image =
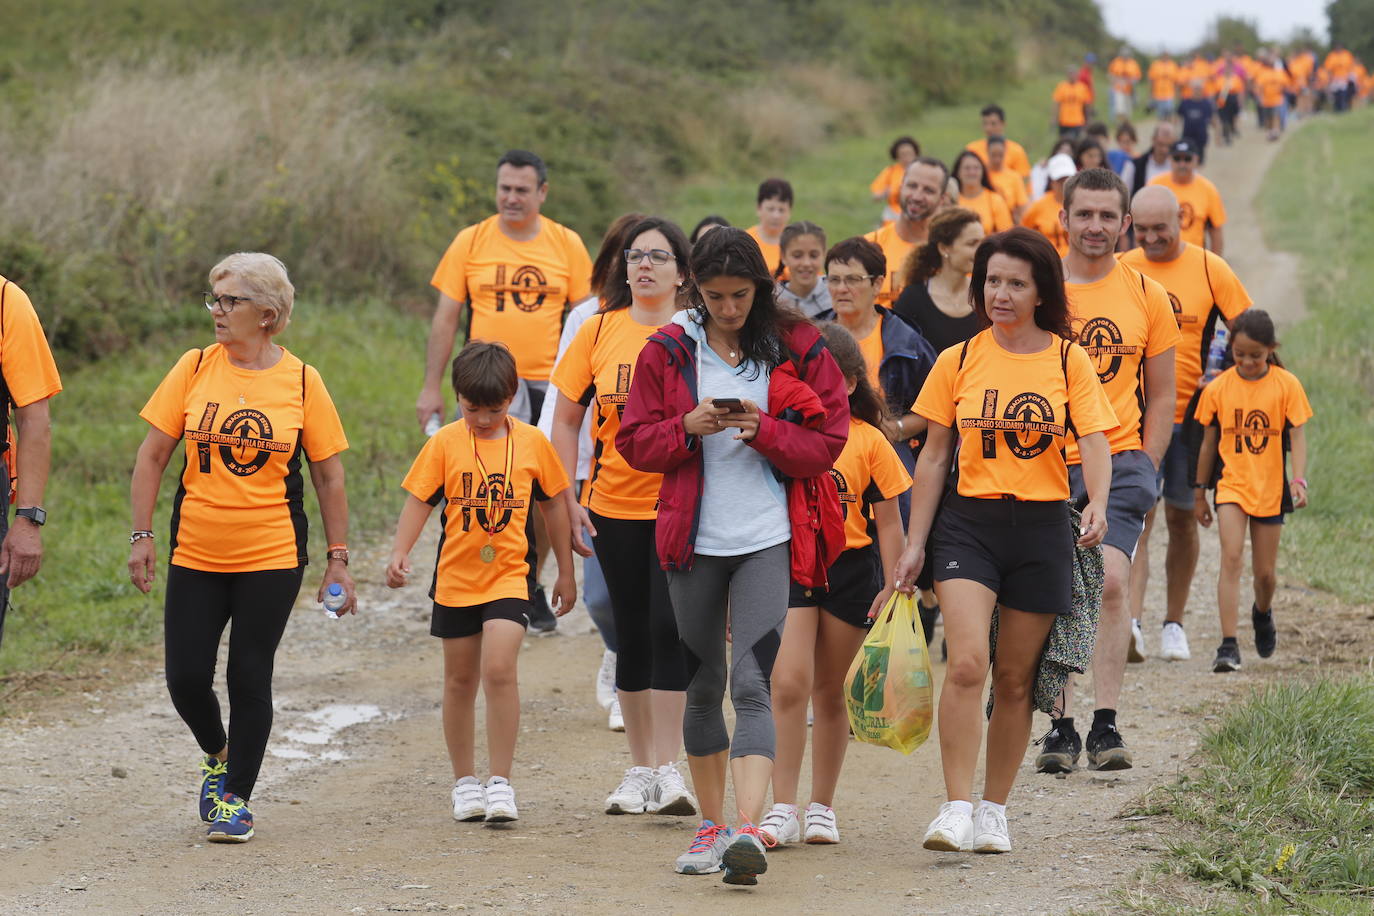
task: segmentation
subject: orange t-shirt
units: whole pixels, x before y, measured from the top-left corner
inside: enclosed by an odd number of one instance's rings
[[[900,210],[900,189],[904,179],[905,169],[900,163],[894,162],[882,170],[870,185],[871,192],[875,194],[882,192],[886,193],[886,204],[894,210]]]
[[[1275,108],[1283,103],[1285,91],[1293,87],[1287,72],[1273,66],[1260,68],[1253,78],[1253,85],[1260,107]]]
[[[318,372],[285,349],[277,365],[261,371],[233,367],[223,347],[216,343],[204,349],[187,351],[164,378],[139,414],[153,427],[174,438],[186,440],[186,459],[172,517],[170,563],[190,569],[213,572],[238,572],[289,569],[308,563],[301,459],[319,463],[349,447],[338,414]]]
[[[1175,182],[1171,171],[1165,171],[1152,179],[1149,183],[1170,188],[1179,200],[1181,237],[1186,242],[1205,247],[1206,230],[1209,226],[1220,227],[1225,224],[1227,217],[1219,192],[1212,182],[1197,172],[1186,185]]]
[[[890,307],[900,293],[903,287],[900,276],[902,268],[915,245],[904,241],[897,232],[895,223],[891,223],[865,235],[864,238],[875,243],[881,248],[885,256],[887,274],[876,300],[879,305]]]
[[[851,416],[848,438],[830,473],[837,487],[844,521],[846,550],[862,549],[874,542],[867,529],[872,504],[897,497],[911,488],[911,478],[886,436],[873,425]]]
[[[1070,82],[1066,80],[1059,83],[1053,93],[1053,100],[1058,106],[1058,124],[1062,127],[1082,127],[1086,122],[1085,106],[1092,101],[1091,89],[1079,81]]]
[[[1026,206],[1029,202],[1025,179],[1013,170],[1005,169],[995,172],[988,170],[988,176],[990,181],[1005,201],[1009,209],[1014,211],[1017,207]]]
[[[436,603],[450,607],[468,607],[506,598],[529,599],[526,524],[532,501],[554,498],[568,488],[569,480],[551,444],[537,428],[511,418],[507,437],[474,440],[463,420],[446,425],[426,441],[401,484],[408,493],[432,505],[445,504],[441,518],[443,527],[431,596]],[[491,563],[481,562],[481,550],[490,543],[496,555]]]
[[[1305,88],[1309,83],[1315,68],[1315,56],[1309,52],[1296,55],[1288,61],[1288,69],[1296,88]]]
[[[1056,337],[1042,352],[1016,355],[1000,347],[990,327],[976,334],[966,346],[953,346],[940,353],[912,409],[933,423],[956,428],[962,443],[958,451],[959,494],[975,498],[999,498],[1005,495],[1028,501],[1064,500],[1069,497],[1068,477],[1062,448],[1071,429],[1082,435],[1113,430],[1118,425],[1113,410],[1086,354],[1079,346]]]
[[[958,204],[978,214],[986,233],[1000,232],[1010,228],[1014,225],[1008,203],[1000,193],[984,191],[976,197],[966,197],[961,194]]]
[[[1149,260],[1140,247],[1121,255],[1121,261],[1162,285],[1168,294],[1180,336],[1175,358],[1176,392],[1175,424],[1182,423],[1186,416],[1186,408],[1202,378],[1217,314],[1228,323],[1253,304],[1248,293],[1228,264],[1220,257],[1197,246],[1184,243],[1182,253],[1172,261],[1158,262]]]
[[[1017,142],[1006,138],[1005,143],[1004,170],[1008,169],[1017,173],[1024,179],[1028,179],[1031,173],[1031,164],[1023,146]],[[987,142],[986,137],[968,143],[965,148],[975,153],[983,161],[985,166],[988,165]]]
[[[588,482],[582,494],[582,504],[601,516],[620,519],[654,519],[662,475],[639,471],[629,466],[614,446],[638,357],[648,338],[659,328],[634,322],[629,308],[595,314],[581,326],[555,370],[551,382],[567,399],[593,407],[593,435],[597,443]]]
[[[1148,72],[1148,78],[1151,83],[1152,98],[1157,101],[1170,100],[1175,98],[1177,93],[1177,83],[1180,73],[1177,63],[1171,60],[1156,60],[1151,63]]]
[[[882,390],[879,380],[879,371],[884,353],[882,338],[881,334],[882,324],[881,316],[878,316],[879,320],[875,322],[872,331],[861,340],[856,341],[864,358],[869,380],[875,389],[881,396]]]
[[[29,298],[19,286],[0,276],[0,362],[0,370],[14,406],[24,407],[55,395],[62,390],[60,377],[38,317]],[[7,427],[8,447],[5,452],[7,475],[0,484],[8,490],[10,481],[15,478],[17,454],[13,423]],[[8,411],[10,404],[0,404],[0,410]]]
[[[518,376],[533,380],[546,380],[553,369],[566,308],[590,295],[591,262],[581,238],[573,231],[542,216],[539,234],[530,241],[515,241],[499,228],[499,216],[494,215],[457,233],[430,280],[433,286],[457,302],[469,302],[468,339],[504,342],[516,357]]]
[[[1069,249],[1067,234],[1061,224],[1059,215],[1063,207],[1062,202],[1056,199],[1052,193],[1047,193],[1032,203],[1022,216],[1021,225],[1032,229],[1044,235],[1053,245],[1061,257],[1065,256]]]
[[[766,242],[762,239],[760,225],[755,225],[747,229],[747,234],[755,240],[761,250],[770,273],[776,273],[781,259],[781,249],[779,244]]]
[[[1141,70],[1137,61],[1130,57],[1116,57],[1110,63],[1108,69],[1109,75],[1112,79],[1114,91],[1124,93],[1131,93],[1134,84],[1141,79]]]
[[[1090,284],[1065,283],[1070,310],[1081,346],[1090,358],[1120,425],[1108,438],[1111,454],[1141,449],[1144,396],[1144,361],[1178,346],[1179,332],[1165,288],[1119,261],[1105,278]],[[1076,442],[1069,442],[1066,458],[1071,465],[1081,462]]]
[[[1243,97],[1245,92],[1245,80],[1239,73],[1231,72],[1216,78],[1216,93],[1223,101],[1228,97],[1234,95]]]
[[[1219,426],[1219,453],[1222,464],[1222,474],[1216,490],[1216,503],[1236,503],[1250,516],[1267,517],[1279,514],[1284,507],[1287,487],[1285,468],[1286,449],[1282,438],[1286,428],[1300,426],[1310,419],[1313,413],[1302,385],[1293,374],[1278,366],[1270,366],[1263,378],[1247,381],[1232,367],[1219,375],[1203,389],[1195,416],[1201,424]]]
[[[1355,65],[1354,55],[1348,50],[1343,49],[1330,51],[1324,61],[1323,66],[1329,73],[1332,80],[1346,80],[1350,77]]]

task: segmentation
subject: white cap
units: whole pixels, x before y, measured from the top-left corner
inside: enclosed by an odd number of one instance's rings
[[[1050,180],[1056,180],[1070,177],[1077,173],[1077,168],[1071,156],[1061,153],[1053,156],[1048,160],[1047,170]]]

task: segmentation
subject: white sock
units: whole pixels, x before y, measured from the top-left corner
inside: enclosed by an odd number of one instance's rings
[[[954,800],[949,802],[950,809],[971,817],[973,812],[973,807],[971,801],[961,800]]]
[[[1006,811],[1006,804],[999,804],[986,800],[981,800],[981,807],[987,807],[995,811],[1005,817]]]

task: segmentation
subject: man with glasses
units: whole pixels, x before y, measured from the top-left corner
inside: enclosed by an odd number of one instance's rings
[[[1223,227],[1226,221],[1226,212],[1219,193],[1214,184],[1197,172],[1199,152],[1193,141],[1185,139],[1174,143],[1170,150],[1171,170],[1153,178],[1148,184],[1163,186],[1173,191],[1179,202],[1180,226],[1183,241],[1210,250],[1219,256],[1223,255]]]
[[[877,304],[890,308],[900,293],[905,279],[903,269],[908,255],[914,247],[927,242],[929,222],[940,206],[949,176],[948,168],[941,160],[921,155],[907,168],[899,194],[901,209],[898,219],[863,237],[882,249],[889,269],[877,297]]]
[[[35,311],[24,290],[0,275],[0,449],[4,460],[0,462],[0,636],[2,640],[9,590],[32,578],[40,569],[43,552],[40,530],[47,518],[42,505],[50,464],[51,431],[48,400],[62,389],[60,377]],[[9,527],[8,510],[15,473],[19,472],[14,501],[17,506],[13,528]],[[11,406],[14,410],[16,442],[9,425]]]
[[[540,214],[548,192],[547,168],[541,157],[522,149],[505,152],[497,164],[496,214],[460,231],[445,253],[430,282],[440,293],[428,340],[424,383],[416,404],[417,423],[425,429],[444,415],[443,383],[462,318],[466,339],[505,343],[516,358],[519,386],[509,414],[522,422],[533,423],[539,416],[555,361],[562,325],[567,311],[590,295],[591,260],[579,234]],[[530,563],[533,612],[529,628],[536,633],[551,633],[557,625],[536,579],[549,545],[539,513],[531,513],[531,544],[537,544],[537,558]]]

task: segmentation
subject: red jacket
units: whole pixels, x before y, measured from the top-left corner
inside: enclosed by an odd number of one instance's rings
[[[645,472],[663,473],[656,523],[656,542],[662,567],[666,570],[686,570],[692,567],[703,486],[703,461],[699,437],[686,434],[681,419],[701,402],[697,389],[697,343],[680,324],[672,323],[654,333],[640,352],[615,447],[630,465]],[[774,413],[761,416],[758,432],[748,445],[762,453],[782,479],[826,477],[847,440],[849,423],[848,398],[843,376],[813,325],[800,322],[784,332],[784,341],[793,362],[801,367],[800,377],[819,403],[819,414],[812,408],[812,425],[803,425],[804,412],[784,409],[794,395],[778,389],[793,372],[774,372],[770,380],[770,408]],[[792,510],[790,493],[789,505],[794,541],[815,544],[814,520],[825,515],[818,505],[803,515]],[[812,499],[823,500],[825,492],[816,488]],[[774,390],[784,408],[774,407]],[[809,539],[799,528],[812,530]]]

